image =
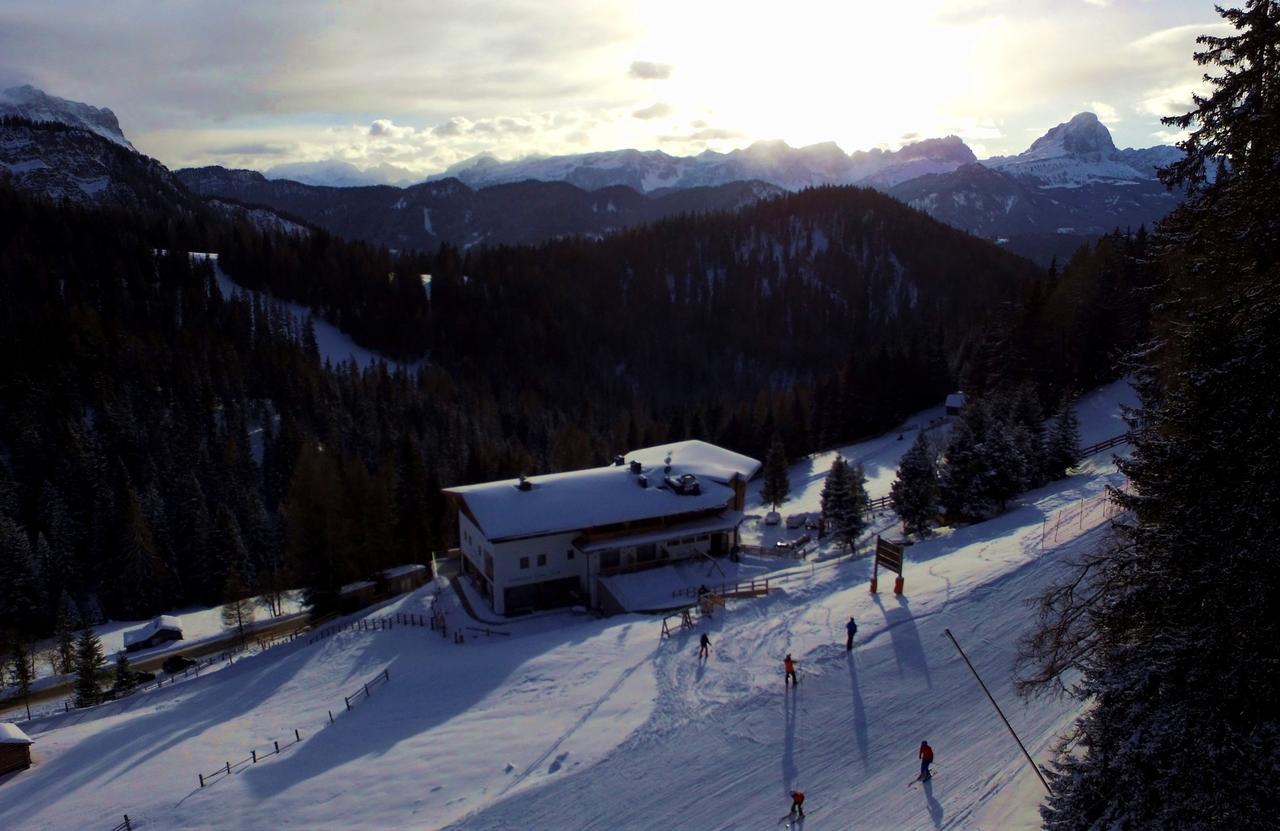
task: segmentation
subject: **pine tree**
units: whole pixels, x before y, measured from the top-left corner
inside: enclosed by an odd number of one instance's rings
[[[995,474],[989,458],[990,424],[989,412],[984,401],[970,399],[952,432],[939,476],[939,494],[947,518],[965,521],[979,521],[991,515],[995,508],[991,498],[991,482]]]
[[[1270,829],[1276,822],[1280,729],[1280,663],[1273,658],[1280,638],[1280,574],[1275,550],[1280,534],[1280,460],[1276,451],[1275,397],[1267,380],[1280,377],[1280,225],[1274,202],[1280,186],[1280,2],[1247,0],[1244,9],[1219,10],[1235,30],[1224,36],[1200,36],[1196,61],[1222,73],[1206,76],[1212,93],[1194,97],[1194,110],[1171,121],[1189,132],[1182,160],[1164,171],[1165,182],[1189,188],[1188,199],[1161,224],[1156,244],[1161,266],[1151,340],[1135,358],[1140,408],[1131,419],[1134,453],[1120,464],[1132,487],[1118,498],[1132,514],[1112,544],[1088,555],[1066,582],[1047,591],[1041,602],[1042,624],[1026,643],[1022,678],[1033,689],[1057,685],[1067,673],[1083,711],[1051,770],[1052,795],[1041,809],[1046,828],[1066,831],[1101,828]],[[1205,174],[1220,166],[1211,183]]]
[[[927,535],[937,517],[939,496],[938,476],[935,452],[925,432],[921,430],[912,446],[901,460],[896,480],[891,487],[890,500],[895,511],[902,520],[905,534]]]
[[[114,681],[114,691],[117,696],[123,696],[132,692],[136,686],[136,677],[128,660],[126,651],[121,649],[116,654]]]
[[[31,718],[29,702],[32,681],[35,674],[35,668],[32,661],[34,657],[21,637],[12,637],[8,665],[8,684],[14,688],[22,699],[26,710],[27,720]]]
[[[825,479],[823,488],[820,495],[820,509],[825,528],[835,530],[838,526],[841,507],[849,500],[849,474],[847,462],[838,452]]]
[[[775,433],[767,455],[764,466],[762,492],[762,500],[774,510],[789,496],[790,488],[787,457],[780,435]]]
[[[1080,462],[1080,451],[1079,424],[1074,400],[1069,397],[1063,399],[1050,430],[1047,442],[1046,463],[1049,479],[1057,479],[1064,477],[1069,469]]]
[[[1044,413],[1034,384],[1027,383],[1022,385],[1014,395],[1011,410],[1012,425],[1017,431],[1015,435],[1018,450],[1025,463],[1026,473],[1025,488],[1036,488],[1046,483],[1046,435]]]
[[[837,536],[852,550],[868,524],[869,502],[865,486],[865,474],[861,465],[856,463],[849,466],[848,479],[848,486],[839,508],[840,518],[838,522]]]
[[[79,613],[69,595],[64,591],[59,601],[56,617],[54,636],[55,643],[53,651],[56,674],[70,674],[75,669],[75,642],[74,629],[79,620]]]
[[[101,702],[100,681],[105,660],[100,641],[92,629],[86,626],[81,631],[76,643],[76,678],[74,688],[75,703],[77,707],[89,706]]]

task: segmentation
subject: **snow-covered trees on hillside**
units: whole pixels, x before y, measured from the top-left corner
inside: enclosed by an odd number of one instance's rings
[[[1050,479],[1056,479],[1066,475],[1067,470],[1076,465],[1080,459],[1080,449],[1079,426],[1073,399],[1066,397],[1055,415],[1052,427],[1048,435],[1045,456],[1046,471]]]
[[[1280,60],[1280,1],[1248,0],[1242,9],[1219,10],[1231,27],[1223,36],[1201,36],[1197,62],[1208,67],[1208,94],[1194,97],[1194,110],[1166,122],[1185,131],[1185,160],[1164,171],[1165,183],[1190,188],[1189,200],[1162,224],[1157,242],[1162,270],[1152,292],[1158,303],[1152,341],[1136,355],[1140,409],[1131,421],[1134,454],[1120,463],[1133,488],[1117,497],[1131,513],[1112,544],[1084,557],[1075,573],[1042,597],[1042,624],[1025,645],[1023,679],[1052,688],[1063,677],[1086,706],[1058,755],[1050,776],[1053,792],[1042,809],[1046,828],[1274,829],[1277,823],[1280,725],[1280,663],[1274,659],[1280,638],[1280,466],[1272,380],[1280,376],[1280,218],[1274,196],[1280,189]],[[1219,170],[1213,183],[1206,180],[1206,168]]]

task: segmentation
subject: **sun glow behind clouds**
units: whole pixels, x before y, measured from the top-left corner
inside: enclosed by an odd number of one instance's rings
[[[799,0],[785,3],[701,2],[693,3],[664,0],[646,5],[640,20],[646,29],[645,52],[675,67],[662,99],[672,104],[673,117],[701,118],[714,125],[756,138],[781,138],[794,145],[834,140],[847,150],[900,144],[903,134],[937,135],[952,129],[966,115],[955,111],[953,102],[970,99],[976,94],[969,56],[985,23],[941,25],[933,21],[941,2],[922,2],[909,5],[852,2],[840,4]]]

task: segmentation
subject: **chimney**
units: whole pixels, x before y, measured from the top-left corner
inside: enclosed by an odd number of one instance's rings
[[[648,477],[642,473],[637,480],[641,488],[648,488]]]
[[[528,491],[532,490],[533,484],[527,480],[525,475],[521,474],[517,485],[517,489],[523,491]]]
[[[642,465],[640,461],[636,460],[632,460],[630,463],[630,473],[639,475],[638,474],[642,473]]]
[[[620,466],[624,465],[625,461],[623,455],[615,455],[613,458],[613,466]]]

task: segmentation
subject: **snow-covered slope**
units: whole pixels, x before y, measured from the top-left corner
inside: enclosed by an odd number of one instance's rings
[[[95,133],[130,150],[136,150],[125,137],[116,116],[110,109],[73,101],[50,95],[30,85],[0,89],[0,116],[17,116],[39,122],[56,122]]]
[[[1076,708],[1068,701],[1019,702],[1008,675],[1017,639],[1031,621],[1023,600],[1058,575],[1070,553],[1100,542],[1106,527],[1102,488],[1121,479],[1106,457],[1097,457],[1071,478],[1027,495],[1010,512],[992,521],[940,534],[907,550],[906,596],[867,594],[868,559],[760,560],[741,564],[769,573],[775,590],[764,598],[737,601],[698,628],[713,640],[710,661],[696,660],[697,630],[662,641],[659,619],[638,614],[602,619],[559,612],[497,626],[467,620],[450,591],[439,595],[451,627],[465,626],[463,645],[424,628],[345,632],[321,642],[284,645],[213,674],[82,713],[23,725],[35,741],[36,766],[0,780],[0,828],[31,830],[112,826],[125,812],[148,827],[171,829],[285,826],[303,828],[618,829],[775,827],[787,809],[789,788],[805,789],[811,828],[906,829],[1014,829],[1038,827],[1039,784],[943,631],[953,631],[1037,760],[1047,760],[1053,736],[1068,724]],[[1133,397],[1127,385],[1117,383],[1081,402],[1083,440],[1118,432],[1118,404]],[[927,786],[908,786],[917,769],[915,750],[924,738],[937,750],[936,776]],[[894,458],[897,432],[849,451],[870,465]],[[376,613],[427,612],[434,588],[429,586]],[[811,499],[809,481],[824,462],[816,459],[792,470],[800,509]],[[793,693],[783,690],[780,659],[788,651],[798,658],[801,683]],[[347,711],[343,700],[385,669],[392,679]],[[304,740],[256,764],[236,763],[291,737],[297,728]],[[843,624],[853,614],[861,626],[853,654],[843,649]],[[202,790],[196,778],[228,763],[236,770]]]

